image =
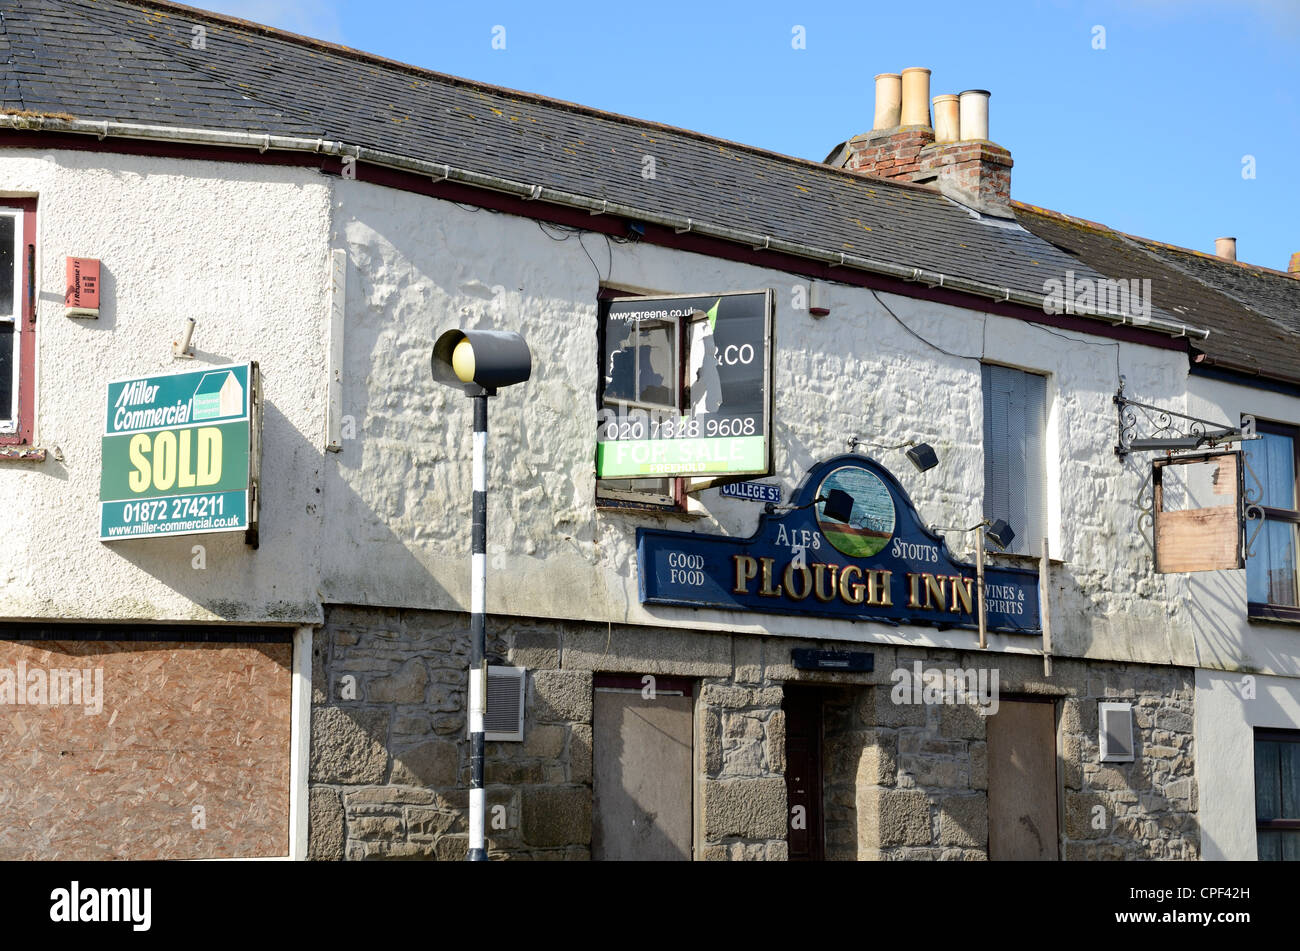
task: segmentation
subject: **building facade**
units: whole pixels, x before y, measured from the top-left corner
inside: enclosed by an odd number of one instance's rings
[[[18,707],[0,799],[10,805],[0,849],[8,857],[463,858],[468,840],[469,402],[430,378],[431,342],[447,327],[516,330],[532,348],[532,379],[492,398],[488,459],[488,649],[493,667],[523,672],[522,736],[486,746],[489,855],[508,859],[1243,859],[1288,847],[1284,827],[1255,824],[1261,762],[1290,763],[1285,731],[1300,728],[1296,662],[1283,612],[1250,609],[1258,568],[1159,574],[1147,523],[1150,456],[1117,454],[1116,393],[1223,425],[1300,419],[1284,370],[1262,356],[1268,382],[1232,368],[1217,309],[1187,316],[1180,295],[1256,309],[1179,266],[1153,297],[1053,313],[1050,282],[1142,278],[1159,263],[1119,263],[1048,231],[1063,220],[1009,201],[1009,155],[886,122],[821,165],[431,73],[169,5],[65,2],[5,11],[19,77],[0,122],[0,220],[12,219],[9,431],[0,435],[0,495],[12,504],[0,551],[1,643]],[[769,471],[746,480],[767,488],[692,487],[682,478],[596,479],[600,410],[617,409],[605,343],[617,300],[637,296],[714,298],[765,290]],[[257,530],[100,540],[113,382],[255,362],[258,376]],[[887,498],[891,516],[872,554],[838,548],[828,485]],[[88,86],[47,83],[66,62],[87,58],[130,75],[105,102]],[[98,316],[69,315],[69,258],[100,262]],[[994,574],[1019,581],[987,594],[988,631],[980,632],[975,545]],[[879,163],[916,145],[916,181],[886,181]],[[680,557],[664,597],[653,597],[654,545]],[[33,687],[77,670],[80,704]],[[1002,518],[1016,531],[1005,552],[984,542],[983,521]],[[311,78],[329,69],[359,98],[331,98]],[[1297,328],[1257,313],[1259,332],[1291,345]],[[920,472],[903,450],[923,442],[938,464]],[[1273,540],[1275,571],[1296,573],[1285,542]],[[1260,276],[1288,308],[1289,276]],[[994,621],[1029,599],[1023,625]]]

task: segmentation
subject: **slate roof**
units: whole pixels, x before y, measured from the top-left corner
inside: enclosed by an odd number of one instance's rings
[[[1282,272],[1241,262],[1226,261],[1210,254],[1173,246],[1138,237],[1130,238],[1153,256],[1168,263],[1204,284],[1232,297],[1253,310],[1275,320],[1291,332],[1300,334],[1300,279]]]
[[[1210,363],[1300,382],[1300,356],[1288,332],[1300,334],[1300,279],[1112,231],[1102,226],[1015,203],[1016,224],[989,222],[932,190],[876,179],[687,131],[452,77],[179,5],[118,0],[0,0],[0,62],[5,62],[0,108],[67,113],[79,118],[335,140],[672,215],[1036,294],[1071,269],[1079,277],[1152,277],[1156,317],[1211,329],[1211,338],[1196,345]],[[644,155],[655,157],[655,179],[642,178]],[[196,24],[207,31],[201,50],[192,45]]]
[[[323,138],[390,152],[726,227],[1041,295],[1049,278],[1090,269],[1018,226],[989,224],[930,189],[882,181],[694,133],[409,67],[338,47],[174,5],[113,0],[0,0],[1,43],[8,46],[4,95],[6,108],[65,112],[79,118]],[[656,178],[642,177],[642,156],[655,156]],[[191,48],[195,24],[206,28],[205,49]]]
[[[1181,321],[1211,330],[1208,340],[1194,342],[1194,350],[1205,354],[1203,363],[1300,384],[1300,339],[1292,335],[1300,332],[1300,280],[1285,274],[1131,236],[1099,224],[1016,202],[1016,219],[1034,234],[1068,252],[1112,278],[1150,278],[1154,303]]]

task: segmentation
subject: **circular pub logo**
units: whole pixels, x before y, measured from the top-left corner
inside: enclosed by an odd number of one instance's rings
[[[844,466],[831,471],[822,481],[816,494],[818,500],[815,509],[820,530],[835,549],[848,557],[863,558],[875,555],[885,547],[893,534],[895,525],[895,509],[891,494],[880,478],[869,470],[856,466]]]

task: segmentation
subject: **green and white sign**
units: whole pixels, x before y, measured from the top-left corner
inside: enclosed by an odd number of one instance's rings
[[[254,405],[257,384],[257,364],[243,364],[110,382],[108,387],[101,474],[100,540],[249,530],[255,523],[255,483],[259,436]]]
[[[692,481],[766,474],[771,471],[770,430],[773,292],[769,290],[685,296],[619,298],[603,304],[601,318],[601,391],[597,417],[596,477],[603,480],[684,477]]]

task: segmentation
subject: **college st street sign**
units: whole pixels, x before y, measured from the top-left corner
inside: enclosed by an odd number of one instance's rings
[[[900,624],[922,624],[943,627],[977,628],[976,568],[953,558],[942,538],[926,529],[901,485],[890,472],[862,455],[842,455],[815,465],[795,491],[790,512],[762,515],[756,533],[748,539],[649,529],[637,530],[640,599],[644,604],[708,607]],[[985,566],[986,617],[988,630],[1019,634],[1040,634],[1038,574],[1034,570]]]

